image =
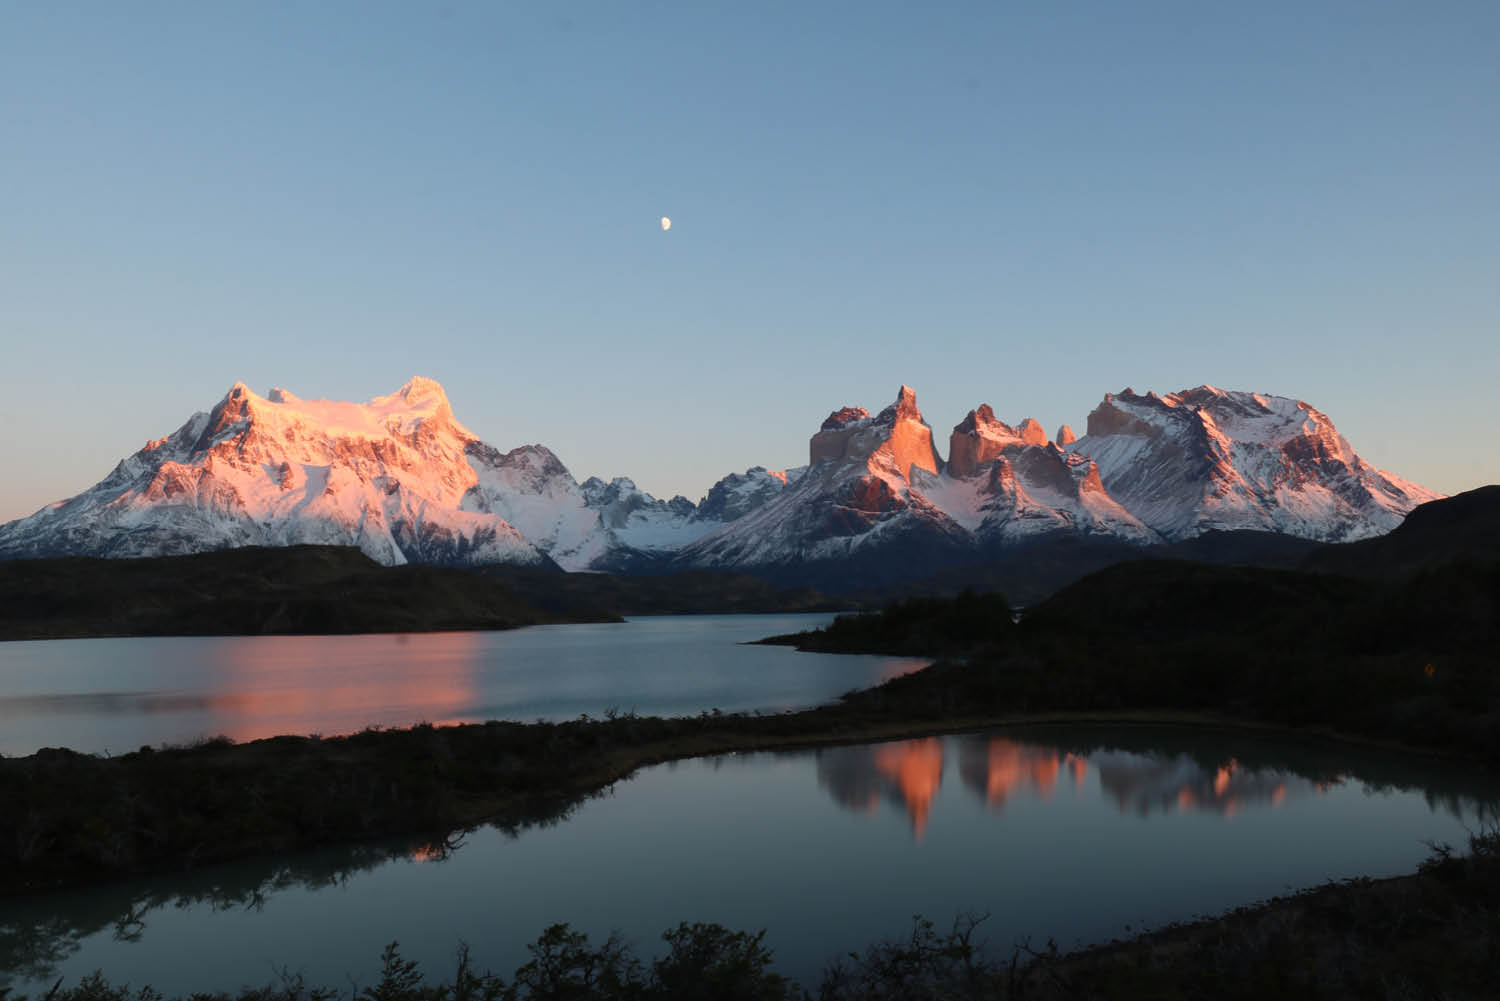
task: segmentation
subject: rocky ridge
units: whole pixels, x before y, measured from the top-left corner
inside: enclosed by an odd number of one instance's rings
[[[280,388],[260,397],[238,382],[216,406],[124,460],[95,487],[0,528],[0,557],[169,555],[239,546],[309,543],[353,545],[381,563],[554,565],[570,570],[729,568],[758,571],[825,565],[858,574],[864,566],[914,576],[1048,538],[1096,539],[1129,546],[1192,539],[1207,532],[1251,529],[1328,542],[1382,535],[1435,493],[1365,464],[1323,414],[1300,400],[1202,387],[1167,395],[1107,394],[1079,439],[1063,424],[1052,441],[1033,417],[1008,425],[986,404],[971,410],[949,435],[946,463],[908,385],[877,415],[855,406],[834,410],[809,439],[808,466],[778,472],[759,467],[721,478],[700,501],[653,498],[628,478],[576,480],[557,455],[538,443],[501,452],[458,423],[440,384],[417,377],[392,394],[361,404],[300,398]]]

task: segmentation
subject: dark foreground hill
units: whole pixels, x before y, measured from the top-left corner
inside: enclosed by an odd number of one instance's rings
[[[852,606],[809,589],[787,590],[750,575],[725,572],[690,572],[637,578],[509,566],[474,569],[381,565],[350,546],[245,547],[185,556],[126,559],[64,558],[0,562],[0,640],[96,636],[306,634],[498,629],[550,622],[617,621],[622,615],[829,611]]]
[[[1318,551],[1318,565],[1345,567],[1353,575],[1159,560],[1120,563],[1079,580],[1015,617],[1000,598],[908,599],[879,612],[841,618],[823,631],[772,640],[823,651],[924,653],[955,658],[852,699],[869,710],[938,717],[952,712],[1114,712],[1143,709],[1202,713],[1279,725],[1324,727],[1362,736],[1459,751],[1500,763],[1500,560],[1486,559],[1500,516],[1498,487],[1426,505],[1390,537]]]
[[[764,613],[840,611],[860,606],[849,599],[831,596],[807,587],[784,588],[762,578],[742,573],[722,571],[690,571],[634,576],[605,573],[559,573],[542,569],[496,565],[479,572],[516,590],[539,608],[574,615],[622,616],[636,615]]]
[[[0,639],[143,635],[327,634],[373,632],[415,632],[458,629],[503,629],[544,622],[613,619],[612,615],[538,607],[519,590],[470,571],[433,567],[384,567],[350,547],[300,546],[283,548],[248,547],[194,555],[133,559],[67,558],[0,562]]]
[[[1465,561],[1500,562],[1500,485],[1491,485],[1418,506],[1394,531],[1379,537],[1322,548],[1309,554],[1301,565],[1306,569],[1363,577],[1398,578],[1419,570]]]
[[[865,575],[863,587],[839,589],[866,607],[878,607],[897,599],[911,597],[953,597],[965,591],[1002,594],[1014,605],[1031,605],[1090,574],[1121,563],[1142,560],[1181,560],[1211,564],[1295,568],[1327,544],[1268,531],[1214,531],[1177,543],[1140,546],[1116,540],[1057,535],[994,552],[989,558],[950,567],[913,581],[910,566],[890,566],[884,576]]]

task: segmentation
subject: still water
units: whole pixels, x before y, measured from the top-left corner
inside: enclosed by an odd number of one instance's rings
[[[511,631],[295,637],[193,637],[59,640],[0,643],[0,754],[28,754],[43,746],[64,746],[80,751],[122,753],[146,744],[179,743],[219,734],[241,741],[282,734],[342,734],[373,726],[495,720],[567,719],[619,710],[648,715],[694,715],[703,711],[776,711],[809,707],[923,666],[923,659],[800,653],[789,648],[744,645],[766,636],[820,627],[832,619],[831,614],[644,617],[624,623],[542,626]]]
[[[1180,730],[1094,727],[1030,728],[792,753],[727,756],[648,767],[551,827],[471,830],[456,848],[411,842],[244,863],[183,875],[0,902],[0,968],[32,995],[101,967],[112,980],[180,992],[267,983],[282,967],[331,986],[374,982],[381,946],[394,939],[433,976],[451,976],[453,949],[467,941],[479,965],[510,975],[546,924],[566,921],[598,941],[619,928],[645,956],[655,953],[660,932],[682,921],[716,921],[741,930],[767,929],[779,969],[813,986],[826,960],[909,929],[912,914],[924,914],[943,927],[959,912],[989,912],[981,934],[1007,957],[1018,941],[1072,946],[1225,909],[1332,879],[1411,872],[1434,841],[1464,845],[1467,832],[1494,822],[1500,788],[1454,763],[1408,759],[1346,746]]]

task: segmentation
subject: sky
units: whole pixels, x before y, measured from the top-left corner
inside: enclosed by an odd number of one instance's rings
[[[844,404],[879,409],[910,383],[939,443],[970,408],[989,402],[1002,420],[1082,427],[1105,392],[1216,386],[1298,397],[1325,411],[1367,461],[1446,493],[1500,481],[1500,9],[1497,3],[879,3],[132,3],[8,0],[0,15],[0,522],[90,487],[121,458],[217,403],[236,380],[316,398],[367,400],[422,374],[444,383],[458,419],[498,448],[542,442],[578,477],[628,475],[652,494],[697,497],[728,472],[799,465],[822,418]]]

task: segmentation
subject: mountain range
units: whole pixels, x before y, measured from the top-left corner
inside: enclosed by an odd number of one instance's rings
[[[302,399],[281,388],[260,396],[239,382],[215,406],[121,461],[107,477],[84,492],[0,527],[0,558],[171,555],[251,545],[335,544],[355,546],[380,563],[471,566],[497,564],[636,572],[705,568],[749,571],[784,580],[835,577],[851,587],[867,576],[915,578],[1045,541],[1088,540],[1129,547],[1184,542],[1209,533],[1251,531],[1326,542],[1378,537],[1396,526],[1412,508],[1441,495],[1366,464],[1322,412],[1299,400],[1202,386],[1169,395],[1106,394],[1079,438],[1065,425],[1051,439],[1035,419],[1006,425],[987,404],[970,411],[951,431],[945,460],[909,386],[879,413],[846,406],[831,413],[809,439],[808,465],[776,472],[760,467],[722,477],[699,501],[654,498],[627,478],[577,480],[553,452],[538,443],[501,451],[460,424],[440,384],[415,377],[394,393],[362,403]]]

